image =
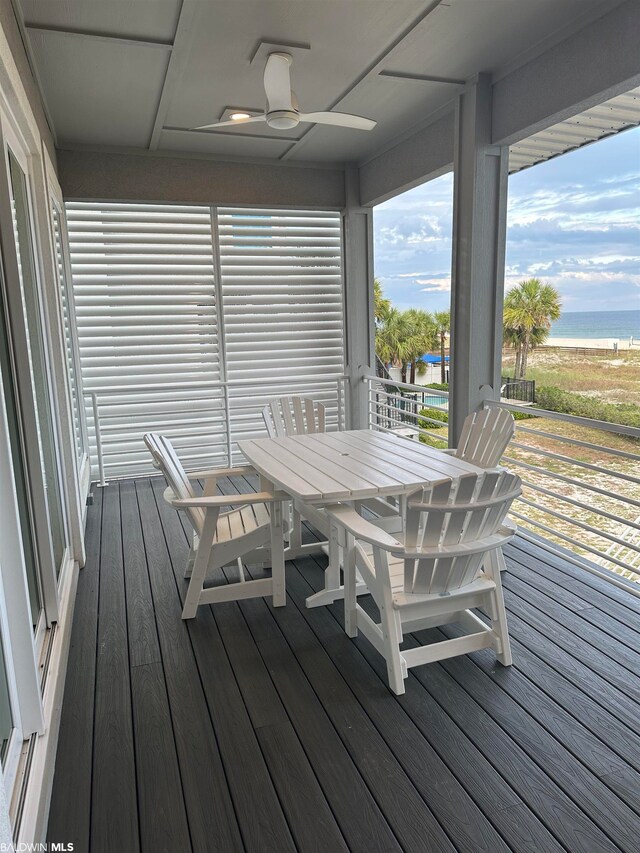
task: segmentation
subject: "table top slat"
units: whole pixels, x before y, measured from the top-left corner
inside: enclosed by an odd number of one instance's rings
[[[399,448],[390,442],[378,443],[374,441],[368,441],[360,435],[358,431],[354,431],[348,438],[348,443],[358,447],[370,456],[372,460],[383,459],[408,472],[412,477],[412,482],[415,482],[416,474],[423,473],[427,478],[427,482],[431,482],[435,476],[445,480],[458,477],[468,473],[479,473],[480,469],[463,461],[461,466],[451,464],[450,457],[436,449],[435,455],[413,454],[410,449]],[[410,444],[416,443],[404,438],[400,441]],[[381,433],[383,437],[387,434]]]
[[[302,434],[295,436],[246,440],[238,442],[239,448],[259,473],[278,488],[307,503],[321,504],[333,501],[349,501],[378,496],[395,496],[428,487],[441,480],[456,478],[465,474],[482,472],[479,468],[428,446],[384,433],[367,430],[355,430],[327,433]]]

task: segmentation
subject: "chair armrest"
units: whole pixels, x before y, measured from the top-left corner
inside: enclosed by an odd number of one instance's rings
[[[362,517],[350,506],[343,504],[336,504],[325,507],[325,512],[331,519],[350,533],[357,539],[380,547],[386,550],[401,548],[402,544],[394,537]]]
[[[241,476],[248,474],[256,473],[255,469],[251,466],[238,466],[231,468],[223,469],[219,468],[209,469],[191,472],[187,475],[190,480],[201,479],[206,479],[210,477]]]
[[[186,499],[177,499],[172,489],[167,488],[164,493],[165,500],[175,508],[199,507],[205,509],[209,507],[221,507],[233,505],[244,505],[248,504],[281,502],[290,499],[289,494],[282,492],[255,492],[244,494],[236,494],[194,497]]]

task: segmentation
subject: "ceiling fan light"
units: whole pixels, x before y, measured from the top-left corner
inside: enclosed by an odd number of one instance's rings
[[[236,121],[249,118],[251,117],[249,113],[243,112],[235,112],[230,115],[230,119]]]

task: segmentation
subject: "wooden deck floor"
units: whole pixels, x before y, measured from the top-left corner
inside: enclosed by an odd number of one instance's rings
[[[87,524],[88,563],[80,574],[48,832],[49,841],[73,842],[76,853],[288,851],[517,851],[638,851],[640,843],[640,600],[521,539],[508,549],[505,579],[515,666],[503,670],[488,651],[411,670],[405,697],[395,698],[387,689],[382,661],[364,639],[349,640],[341,629],[341,606],[305,610],[304,598],[322,584],[322,559],[308,558],[287,565],[288,607],[275,610],[263,599],[204,607],[192,622],[180,621],[187,539],[179,516],[162,502],[163,481],[143,479],[96,489]]]

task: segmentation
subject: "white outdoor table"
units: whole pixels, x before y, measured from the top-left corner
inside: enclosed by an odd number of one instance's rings
[[[429,488],[442,479],[454,479],[468,473],[482,474],[482,469],[428,445],[398,437],[392,434],[373,430],[345,431],[303,434],[295,436],[238,441],[240,450],[265,481],[304,503],[320,506],[342,501],[353,502],[375,497],[400,497],[421,488]],[[339,579],[339,567],[331,560],[325,575],[325,589],[307,599],[307,607],[331,603],[344,595]]]

